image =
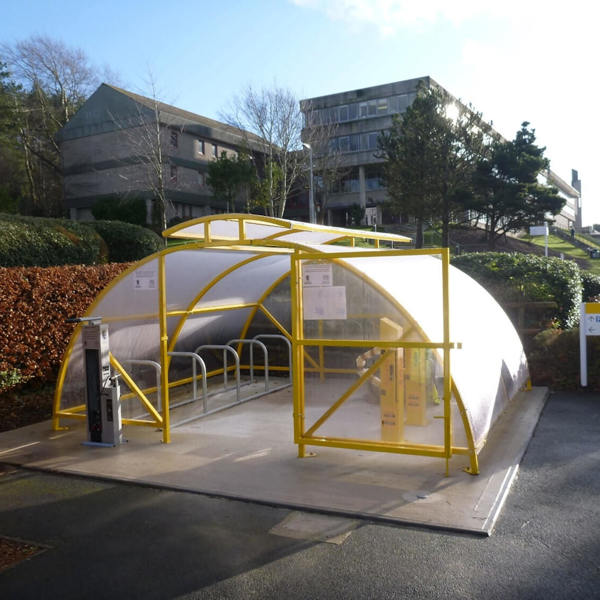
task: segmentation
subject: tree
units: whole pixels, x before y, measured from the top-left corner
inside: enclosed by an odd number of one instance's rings
[[[221,116],[225,121],[239,129],[250,147],[248,131],[256,135],[252,139],[252,145],[259,147],[265,158],[264,165],[264,177],[267,183],[266,212],[271,216],[284,217],[286,202],[292,188],[301,173],[304,158],[300,152],[301,146],[300,136],[302,123],[298,100],[290,90],[278,87],[258,90],[248,86],[241,95],[234,98],[232,111]],[[277,173],[277,164],[280,169],[280,178]]]
[[[167,191],[167,185],[169,178],[174,176],[171,171],[171,164],[167,150],[172,132],[181,133],[182,124],[178,132],[169,125],[168,105],[163,104],[158,98],[157,86],[153,74],[149,72],[147,84],[150,89],[149,97],[117,89],[117,91],[129,97],[132,102],[129,109],[120,114],[108,113],[112,123],[123,136],[122,142],[127,148],[129,156],[134,156],[140,161],[140,166],[130,184],[150,190],[152,198],[152,210],[151,217],[153,228],[158,232],[164,231],[167,227],[172,207]]]
[[[237,212],[241,200],[245,206],[246,212],[250,212],[251,200],[251,188],[256,178],[256,172],[251,160],[247,155],[239,154],[233,157],[229,157],[226,152],[222,152],[220,157],[209,163],[207,183],[213,190],[215,197],[226,204],[226,212]]]
[[[95,72],[82,50],[67,47],[64,43],[45,36],[33,36],[12,45],[4,44],[0,48],[3,58],[16,82],[23,86],[23,92],[13,96],[27,179],[28,194],[32,213],[49,216],[61,216],[63,211],[62,202],[62,170],[56,134],[61,127],[65,125],[97,84]]]
[[[392,128],[381,134],[378,141],[380,157],[384,159],[384,177],[390,198],[390,208],[398,214],[409,214],[415,218],[417,231],[415,245],[422,248],[424,224],[428,221],[441,222],[443,246],[449,246],[449,225],[457,215],[464,212],[465,204],[470,197],[472,176],[478,160],[485,154],[491,138],[491,127],[482,120],[481,115],[459,102],[453,102],[449,95],[441,89],[421,85],[418,89],[416,98],[403,115],[394,117]]]
[[[336,138],[339,126],[333,122],[312,122],[310,105],[304,105],[303,108],[309,124],[304,131],[304,143],[308,144],[312,153],[313,169],[315,180],[314,187],[315,195],[316,221],[321,224],[325,222],[330,195],[339,183],[341,177],[349,170],[344,167],[344,158],[337,145],[333,142]]]
[[[19,131],[17,114],[15,108],[15,100],[22,92],[21,87],[10,79],[10,75],[4,63],[0,62],[0,212],[12,213],[17,212],[19,201],[25,186],[25,176],[22,151],[19,142]]]
[[[540,175],[549,169],[549,161],[544,156],[545,148],[536,145],[535,130],[528,128],[529,122],[523,122],[513,141],[496,140],[492,146],[490,157],[479,161],[473,177],[475,194],[471,207],[485,219],[485,226],[489,249],[493,250],[498,239],[509,231],[514,231],[543,222],[548,214],[555,215],[561,211],[564,203],[556,188],[540,183]]]

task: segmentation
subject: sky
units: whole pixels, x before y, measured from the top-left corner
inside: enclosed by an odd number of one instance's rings
[[[46,35],[83,50],[98,70],[109,69],[123,88],[146,94],[152,77],[161,100],[214,119],[227,112],[234,97],[249,85],[258,88],[276,85],[291,89],[301,99],[429,75],[458,99],[470,104],[506,138],[512,139],[524,120],[535,129],[538,144],[545,147],[553,171],[570,184],[572,168],[577,170],[582,183],[583,225],[600,224],[600,177],[595,163],[600,130],[596,106],[599,102],[597,68],[600,57],[600,38],[597,29],[600,5],[590,0],[491,0],[230,0],[224,3],[205,0],[138,1],[116,0],[4,0],[0,20],[0,42],[10,44],[37,34]]]

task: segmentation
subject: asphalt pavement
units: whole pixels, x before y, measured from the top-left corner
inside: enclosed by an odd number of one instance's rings
[[[0,599],[161,598],[261,598],[310,599],[395,598],[576,599],[600,598],[600,395],[588,393],[557,393],[550,396],[491,538],[363,521],[349,522],[345,539],[331,543],[274,534],[294,514],[286,509],[195,494],[7,467],[0,477],[0,536],[29,541],[46,550],[0,573]]]

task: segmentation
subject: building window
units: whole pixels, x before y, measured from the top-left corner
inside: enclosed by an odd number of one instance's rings
[[[170,181],[173,183],[177,183],[177,166],[172,164],[170,166]]]
[[[170,142],[172,147],[177,148],[178,146],[178,132],[173,130],[171,130],[170,135]]]
[[[205,152],[205,142],[202,140],[196,140],[196,150],[198,154],[202,154],[202,156]]]
[[[212,147],[212,153],[213,157],[218,158],[218,149],[217,144],[213,144]]]

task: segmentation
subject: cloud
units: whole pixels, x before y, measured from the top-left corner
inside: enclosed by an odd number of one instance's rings
[[[323,13],[333,21],[342,21],[348,24],[373,26],[385,37],[407,29],[422,32],[441,22],[457,26],[481,17],[493,20],[500,20],[513,25],[530,25],[541,19],[545,20],[550,19],[560,22],[564,17],[577,15],[582,10],[589,12],[590,6],[589,0],[571,0],[568,6],[558,0],[505,0],[501,2],[487,0],[289,0],[297,6],[312,9]]]
[[[314,9],[324,13],[332,20],[342,21],[356,25],[360,24],[375,26],[385,37],[403,29],[412,29],[423,30],[439,21],[445,21],[457,25],[487,11],[481,0],[424,0],[419,1],[411,0],[290,0],[297,6]],[[505,14],[510,14],[509,10],[504,9]],[[508,5],[513,2],[508,0]]]

